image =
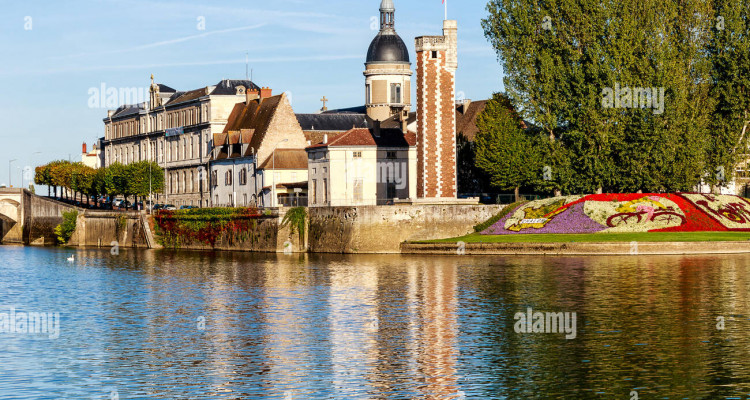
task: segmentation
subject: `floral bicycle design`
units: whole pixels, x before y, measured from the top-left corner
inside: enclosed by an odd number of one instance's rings
[[[659,210],[650,209],[650,210],[639,207],[639,210],[634,212],[624,212],[610,216],[607,220],[607,225],[610,227],[616,227],[632,223],[637,224],[642,222],[644,216],[647,216],[644,222],[656,222],[661,224],[670,225],[677,221],[680,223],[676,225],[679,225],[686,223],[686,218],[681,214],[675,211],[673,207],[669,207]]]

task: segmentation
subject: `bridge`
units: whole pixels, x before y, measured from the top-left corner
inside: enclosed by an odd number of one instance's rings
[[[55,243],[54,228],[62,222],[62,213],[77,208],[57,201],[38,196],[25,189],[1,188],[0,193],[0,244],[36,244],[41,245]]]

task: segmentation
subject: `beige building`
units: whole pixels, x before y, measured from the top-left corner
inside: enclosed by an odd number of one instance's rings
[[[90,152],[87,151],[87,144],[83,142],[82,147],[81,161],[83,165],[96,169],[100,168],[103,163],[103,155],[99,144],[94,144],[92,147],[92,151]]]
[[[258,206],[269,207],[306,205],[308,173],[305,135],[285,94],[273,96],[270,90],[261,90],[259,94],[249,93],[245,102],[236,104],[222,133],[215,134],[209,168],[211,173],[210,196],[212,206]]]
[[[210,202],[205,165],[210,157],[213,135],[224,130],[229,116],[236,103],[244,101],[247,91],[257,91],[262,88],[247,80],[223,80],[215,85],[185,92],[181,92],[164,85],[154,83],[152,78],[149,102],[135,105],[126,105],[108,112],[108,116],[104,119],[105,135],[102,145],[105,166],[117,162],[124,164],[147,160],[156,161],[165,171],[165,192],[156,195],[155,202],[176,205],[208,206]]]
[[[324,142],[307,148],[308,156],[308,203],[310,207],[368,205],[381,205],[392,204],[399,199],[408,199],[416,196],[416,136],[412,131],[404,135],[400,129],[359,129],[350,130],[330,141],[324,137]]]

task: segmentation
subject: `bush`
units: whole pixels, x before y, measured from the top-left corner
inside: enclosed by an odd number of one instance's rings
[[[304,238],[306,230],[307,209],[304,207],[296,207],[288,210],[283,219],[281,225],[282,228],[288,226],[292,227],[290,228],[291,234],[296,234],[294,233],[299,232],[301,241],[304,241]]]
[[[518,208],[518,207],[527,202],[525,201],[520,201],[511,204],[507,206],[500,212],[483,223],[479,224],[474,227],[475,232],[481,232],[487,229],[496,223],[501,219]]]
[[[71,210],[73,211],[63,212],[63,222],[54,229],[59,244],[66,244],[69,240],[75,230],[78,213],[79,212],[75,210]]]

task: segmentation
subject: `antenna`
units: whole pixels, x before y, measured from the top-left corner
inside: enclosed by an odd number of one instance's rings
[[[246,52],[246,80],[250,80],[249,73],[248,75],[249,63],[248,52]]]

